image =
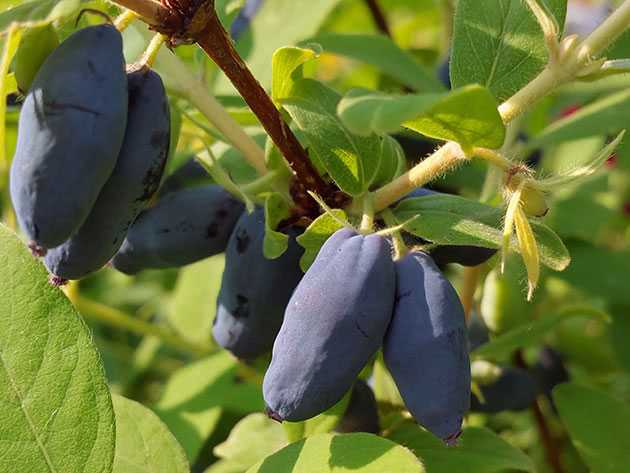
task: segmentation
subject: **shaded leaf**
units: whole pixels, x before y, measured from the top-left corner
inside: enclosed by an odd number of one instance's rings
[[[553,396],[561,417],[567,429],[576,448],[593,473],[622,473],[626,471],[630,462],[630,409],[626,404],[616,400],[607,394],[591,388],[571,383],[556,387]]]
[[[263,460],[248,470],[248,473],[329,473],[347,471],[355,473],[382,473],[386,472],[407,473],[422,473],[426,470],[410,451],[388,440],[369,434],[358,433],[342,435],[320,434],[290,445]]]

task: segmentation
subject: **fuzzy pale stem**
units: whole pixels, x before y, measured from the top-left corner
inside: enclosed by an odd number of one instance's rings
[[[462,149],[457,143],[449,142],[430,156],[409,171],[385,186],[377,190],[374,194],[374,206],[376,211],[381,211],[394,203],[415,189],[429,182],[467,159]]]

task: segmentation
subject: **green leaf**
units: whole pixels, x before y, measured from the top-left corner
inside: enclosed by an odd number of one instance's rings
[[[515,93],[542,71],[547,61],[547,53],[543,35],[539,25],[524,1],[502,0],[459,0],[457,6],[454,21],[453,41],[450,74],[454,89],[468,84],[477,83],[487,87],[499,101],[504,101]],[[566,0],[547,0],[546,3],[562,31],[566,12]]]
[[[503,210],[453,195],[440,194],[406,199],[393,210],[400,225],[406,222],[405,230],[433,243],[444,245],[469,245],[500,249],[503,235]],[[552,269],[562,272],[569,264],[571,259],[567,250],[560,238],[548,227],[536,220],[530,220],[539,247],[541,262]],[[510,245],[513,251],[519,252],[518,242],[514,236]]]
[[[243,380],[237,373],[237,361],[226,352],[221,352],[180,369],[172,375],[165,387],[161,398],[154,409],[181,443],[191,463],[195,460],[207,438],[213,433],[224,410],[245,414],[263,410],[264,406],[258,387]]]
[[[593,297],[600,297],[609,304],[630,305],[630,291],[628,291],[628,268],[630,268],[630,251],[626,250],[614,251],[605,247],[598,247],[584,242],[572,241],[569,245],[573,258],[573,262],[566,271],[558,275],[563,280],[569,283],[574,287],[581,290]],[[594,275],[601,275],[595,278]]]
[[[217,255],[185,267],[180,270],[173,293],[170,308],[167,314],[167,319],[171,327],[184,338],[200,345],[209,345],[213,343],[210,335],[212,322],[216,309],[216,301],[221,284],[221,279],[224,267],[224,255]]]
[[[283,105],[310,144],[309,151],[315,154],[330,176],[344,192],[354,196],[362,194],[368,189],[376,174],[380,161],[380,155],[374,153],[374,149],[378,149],[379,141],[377,136],[361,137],[352,135],[343,125],[337,115],[337,107],[341,97],[336,92],[319,82],[307,78],[295,82],[289,98],[282,100]]]
[[[266,458],[248,470],[247,473],[328,473],[350,471],[354,473],[425,473],[424,468],[410,451],[388,440],[370,434],[358,433],[343,435],[320,434],[290,445],[278,452]]]
[[[539,344],[553,329],[569,319],[578,317],[599,318],[603,319],[604,315],[588,307],[577,307],[565,312],[545,315],[538,319],[520,326],[503,334],[480,346],[471,353],[473,359],[479,359],[501,361],[510,359],[515,350],[525,348]]]
[[[290,93],[294,80],[302,78],[302,67],[305,63],[314,59],[318,56],[322,49],[310,43],[303,48],[297,47],[283,47],[279,49],[273,54],[272,63],[273,76],[272,85],[272,97],[274,102],[278,103]]]
[[[289,205],[282,195],[278,193],[270,193],[265,200],[265,235],[263,245],[263,253],[266,259],[275,259],[280,257],[288,249],[289,236],[276,230],[279,223],[287,219],[291,214]]]
[[[489,148],[500,148],[505,140],[505,127],[497,108],[497,104],[495,99],[487,88],[476,85],[470,85],[451,92],[421,116],[417,118],[404,123],[405,127],[436,139],[456,141],[464,147],[477,146]]]
[[[352,388],[343,398],[332,407],[326,411],[306,421],[294,423],[290,422],[284,422],[283,425],[287,436],[290,442],[294,442],[303,438],[307,438],[319,434],[331,432],[340,422],[348,406],[352,390]]]
[[[219,460],[206,469],[203,473],[244,473],[245,471],[239,464],[229,461],[223,460]]]
[[[213,451],[214,455],[229,462],[243,472],[260,460],[274,453],[287,445],[287,438],[282,425],[268,418],[264,413],[254,413],[240,420],[234,427],[225,441],[215,447]]]
[[[389,38],[382,35],[348,34],[330,33],[326,32],[305,41],[320,44],[326,52],[348,57],[374,66],[384,73],[417,91],[428,92],[439,92],[444,90],[444,86],[439,82],[431,70],[421,64],[410,54],[399,47]]]
[[[116,419],[116,451],[115,455],[113,473],[189,473],[190,469],[185,453],[171,433],[158,416],[141,404],[114,394],[112,398]]]
[[[571,383],[558,386],[554,391],[554,399],[564,424],[568,430],[574,445],[590,469],[594,473],[623,473],[627,471],[630,460],[630,409],[626,404],[611,397],[607,394],[591,388]]]
[[[115,444],[114,414],[102,364],[87,327],[62,292],[48,284],[48,273],[13,232],[0,224],[0,439],[0,471],[22,473],[58,471],[69,472],[100,473],[111,471]]]
[[[77,12],[82,4],[90,0],[35,0],[19,4],[19,5],[0,13],[0,32],[6,31],[12,23],[18,23],[27,26],[35,23],[38,26],[65,18]]]
[[[497,148],[501,146],[505,137],[505,128],[497,109],[497,102],[487,89],[476,85],[472,85],[446,94],[402,95],[388,95],[357,90],[350,91],[339,103],[338,113],[345,126],[354,133],[366,136],[372,133],[382,134],[396,131],[402,126],[436,139],[457,141],[465,147],[478,146]]]
[[[400,129],[403,123],[416,118],[436,104],[445,94],[401,95],[388,95],[381,93],[355,89],[347,93],[340,101],[337,110],[338,115],[345,126],[353,133],[364,136],[368,136],[372,133],[382,134],[394,132]]]
[[[491,473],[511,470],[535,472],[536,468],[533,462],[526,454],[514,447],[489,430],[477,427],[466,427],[456,447],[448,447],[431,434],[417,425],[408,422],[391,433],[388,438],[412,450],[420,460],[428,473],[450,473],[465,470],[466,473]]]
[[[373,372],[374,382],[374,393],[378,402],[388,404],[392,406],[404,407],[404,403],[393,378],[385,365],[382,354],[380,352],[374,364]]]
[[[395,139],[388,135],[384,135],[381,140],[380,151],[381,158],[379,167],[377,173],[371,186],[372,189],[389,183],[395,178],[403,174],[407,169],[407,159],[404,151],[401,145]]]
[[[13,69],[15,73],[15,77],[21,91],[25,93],[29,90],[34,79],[41,66],[49,55],[56,49],[59,44],[59,39],[55,29],[51,24],[27,30],[24,34],[21,42],[16,54]]]
[[[630,90],[622,90],[599,99],[581,108],[576,112],[554,122],[537,135],[533,137],[528,146],[537,147],[599,135],[606,135],[615,134],[624,129],[628,126],[627,118],[630,114]]]
[[[339,4],[341,0],[319,0],[315,2],[308,0],[266,0],[262,5],[249,29],[238,41],[236,45],[237,50],[246,61],[256,78],[266,88],[271,87],[272,75],[271,59],[275,51],[288,45],[295,45],[299,42],[314,35],[333,9]],[[215,87],[215,95],[235,94],[234,88],[226,77],[220,77]]]
[[[336,218],[328,214],[323,214],[314,221],[311,224],[304,232],[304,233],[296,238],[297,242],[305,249],[305,251],[300,261],[300,266],[305,273],[314,261],[322,246],[332,234],[344,227],[340,221],[347,221],[347,216],[343,210],[333,210],[333,213]]]

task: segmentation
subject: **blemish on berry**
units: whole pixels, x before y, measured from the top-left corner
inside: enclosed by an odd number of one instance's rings
[[[243,230],[239,231],[236,235],[237,247],[237,253],[242,254],[246,251],[248,247],[250,242],[250,238],[247,232]]]
[[[249,300],[246,296],[239,294],[236,295],[237,302],[237,306],[233,312],[234,317],[238,319],[247,318],[249,317]]]

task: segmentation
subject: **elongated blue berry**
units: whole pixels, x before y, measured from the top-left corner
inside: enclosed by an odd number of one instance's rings
[[[464,315],[462,306],[455,290],[428,255],[415,252],[396,262],[397,292],[393,318],[384,343],[384,359],[399,389],[405,404],[417,421],[437,436],[447,441],[455,440],[461,431],[463,417],[469,406],[471,377]]]
[[[111,175],[121,148],[126,126],[128,98],[121,34],[112,25],[99,25],[82,29],[73,34],[49,55],[37,74],[24,103],[20,116],[17,146],[11,169],[11,198],[21,227],[34,246],[46,249],[61,245],[84,223],[105,183]]]
[[[303,251],[294,238],[302,233],[295,229],[289,229],[289,245],[287,251],[277,259],[269,260],[263,254],[263,244],[265,233],[265,223],[264,210],[259,208],[251,214],[243,213],[232,234],[226,250],[226,263],[220,292],[217,301],[217,310],[213,328],[213,335],[217,343],[240,359],[253,359],[271,350],[281,325],[286,307],[290,298],[303,275],[299,262]]]
[[[208,185],[170,193],[161,198],[156,205],[142,212],[129,230],[127,236],[120,249],[113,259],[111,264],[118,270],[127,274],[134,274],[145,269],[157,269],[183,266],[223,252],[234,227],[244,208],[243,204],[217,185]]]
[[[349,229],[343,229],[336,232],[324,245],[292,296],[286,311],[283,324],[273,347],[272,361],[264,378],[263,392],[270,416],[278,420],[301,421],[315,416],[328,409],[338,402],[352,386],[361,370],[380,347],[392,314],[395,289],[395,277],[390,246],[386,239],[377,235],[362,236]]]
[[[113,172],[101,192],[86,221],[70,239],[48,252],[44,261],[50,272],[60,279],[78,279],[104,266],[114,255],[123,243],[127,230],[157,190],[168,155],[170,130],[170,114],[165,90],[159,75],[149,69],[141,69],[128,74],[129,92],[129,108],[126,135]]]

